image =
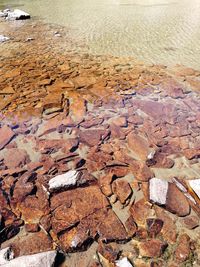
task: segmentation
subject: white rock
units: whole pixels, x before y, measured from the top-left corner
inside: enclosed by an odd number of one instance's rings
[[[117,267],[133,267],[133,265],[128,261],[127,257],[125,257],[119,260],[115,261]]]
[[[0,43],[4,42],[9,40],[10,38],[3,35],[0,35]]]
[[[15,11],[8,11],[7,14],[7,19],[13,19],[17,20],[30,19],[30,14],[27,13],[21,10],[17,9],[13,10]]]
[[[0,11],[0,17],[6,17],[8,15],[4,12]]]
[[[156,178],[152,178],[149,183],[149,186],[150,200],[154,202],[155,203],[162,205],[165,205],[166,203],[168,188],[168,182],[164,180]]]
[[[7,247],[7,248],[0,250],[0,266],[1,266],[6,263],[8,263],[8,261],[13,259],[14,258],[14,254],[12,250],[11,251],[10,247]]]
[[[76,170],[72,170],[64,174],[56,176],[57,177],[52,178],[49,182],[49,189],[52,190],[58,189],[64,187],[70,187],[75,186],[79,178],[79,172],[75,171]]]
[[[47,267],[53,267],[54,265],[55,259],[57,252],[55,251],[47,251],[49,252],[44,252],[36,254],[24,256],[19,257],[9,261],[6,261],[6,263],[0,265],[0,266],[5,267],[40,267],[38,266]]]
[[[200,179],[196,179],[194,180],[190,180],[188,181],[190,186],[194,192],[195,192],[199,199],[200,197]]]

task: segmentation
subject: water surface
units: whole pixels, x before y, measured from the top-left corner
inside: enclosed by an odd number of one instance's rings
[[[168,65],[181,64],[200,69],[200,0],[55,0],[0,0],[1,4],[7,6],[19,6],[34,15],[42,18],[47,22],[55,23],[61,25],[67,26],[73,36],[78,39],[85,41],[92,53],[101,54],[113,54],[119,56],[133,56],[148,63],[159,63]]]

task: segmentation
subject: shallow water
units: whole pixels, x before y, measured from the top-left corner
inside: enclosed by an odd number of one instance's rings
[[[35,16],[42,17],[45,21],[67,26],[73,36],[78,39],[85,41],[92,53],[103,54],[111,54],[119,56],[133,56],[140,60],[150,63],[159,63],[169,65],[182,64],[200,69],[200,0],[59,0],[55,1],[49,0],[0,0],[0,4],[7,6],[18,6]]]

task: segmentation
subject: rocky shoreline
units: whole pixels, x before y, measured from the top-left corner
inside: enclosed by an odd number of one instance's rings
[[[200,266],[199,224],[200,210],[200,94],[200,71],[180,66],[170,67],[153,65],[149,66],[130,58],[119,58],[108,56],[96,56],[77,51],[78,45],[66,30],[57,26],[47,25],[36,20],[24,21],[5,21],[3,18],[0,22],[3,30],[1,34],[10,38],[0,44],[0,198],[0,266],[3,259],[2,266],[23,266],[22,262],[26,261],[26,255],[34,255],[38,262],[31,265],[44,266],[93,267],[98,266],[115,267]],[[11,255],[6,261],[5,256]]]

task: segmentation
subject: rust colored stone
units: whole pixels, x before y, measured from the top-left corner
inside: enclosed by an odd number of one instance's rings
[[[179,239],[177,248],[176,248],[174,256],[176,261],[179,263],[182,263],[188,259],[190,254],[190,237],[186,234],[182,234]]]
[[[14,149],[9,149],[5,154],[4,159],[4,163],[7,168],[13,168],[22,167],[31,161],[26,151],[22,149],[12,148]]]
[[[114,262],[118,257],[120,252],[119,249],[115,243],[106,244],[102,242],[100,242],[98,246],[98,253],[99,253],[110,262]]]
[[[192,216],[188,216],[183,219],[183,222],[186,227],[191,230],[197,227],[198,227],[200,222],[198,217],[194,215],[190,215]]]
[[[131,216],[126,220],[125,225],[126,229],[129,236],[129,237],[133,237],[135,234],[137,230],[137,226],[135,222],[133,217]]]
[[[142,160],[146,160],[149,153],[150,153],[149,144],[147,140],[143,137],[139,135],[134,133],[130,133],[127,138],[128,145],[128,149],[129,148],[135,153],[138,158]]]
[[[32,232],[32,233],[40,231],[39,230],[39,225],[37,224],[25,224],[25,228],[27,232]]]
[[[162,229],[163,225],[163,221],[159,219],[151,218],[149,218],[146,220],[147,224],[147,230],[149,234],[149,235],[151,238],[155,238],[160,232]]]
[[[116,180],[112,183],[112,185],[113,193],[116,194],[117,197],[121,203],[121,204],[125,204],[126,200],[131,196],[132,192],[132,190],[129,183],[127,181],[118,179]]]
[[[155,207],[156,214],[158,219],[162,220],[163,222],[163,226],[161,232],[161,233],[163,237],[168,243],[173,244],[176,242],[177,236],[177,228],[174,220],[168,215],[166,211],[165,211],[159,207]]]
[[[177,188],[175,184],[173,184],[169,183],[168,193],[167,194],[166,209],[173,213],[175,213],[179,216],[185,216],[189,214],[190,212],[190,206],[186,198],[182,192]]]
[[[130,208],[130,212],[132,216],[138,225],[145,225],[146,221],[146,219],[150,216],[151,212],[151,205],[143,199],[140,200],[132,204],[132,206]]]
[[[142,257],[155,258],[160,257],[163,253],[167,246],[167,243],[165,243],[161,241],[156,239],[151,239],[153,240],[141,242],[139,245],[139,252]]]

